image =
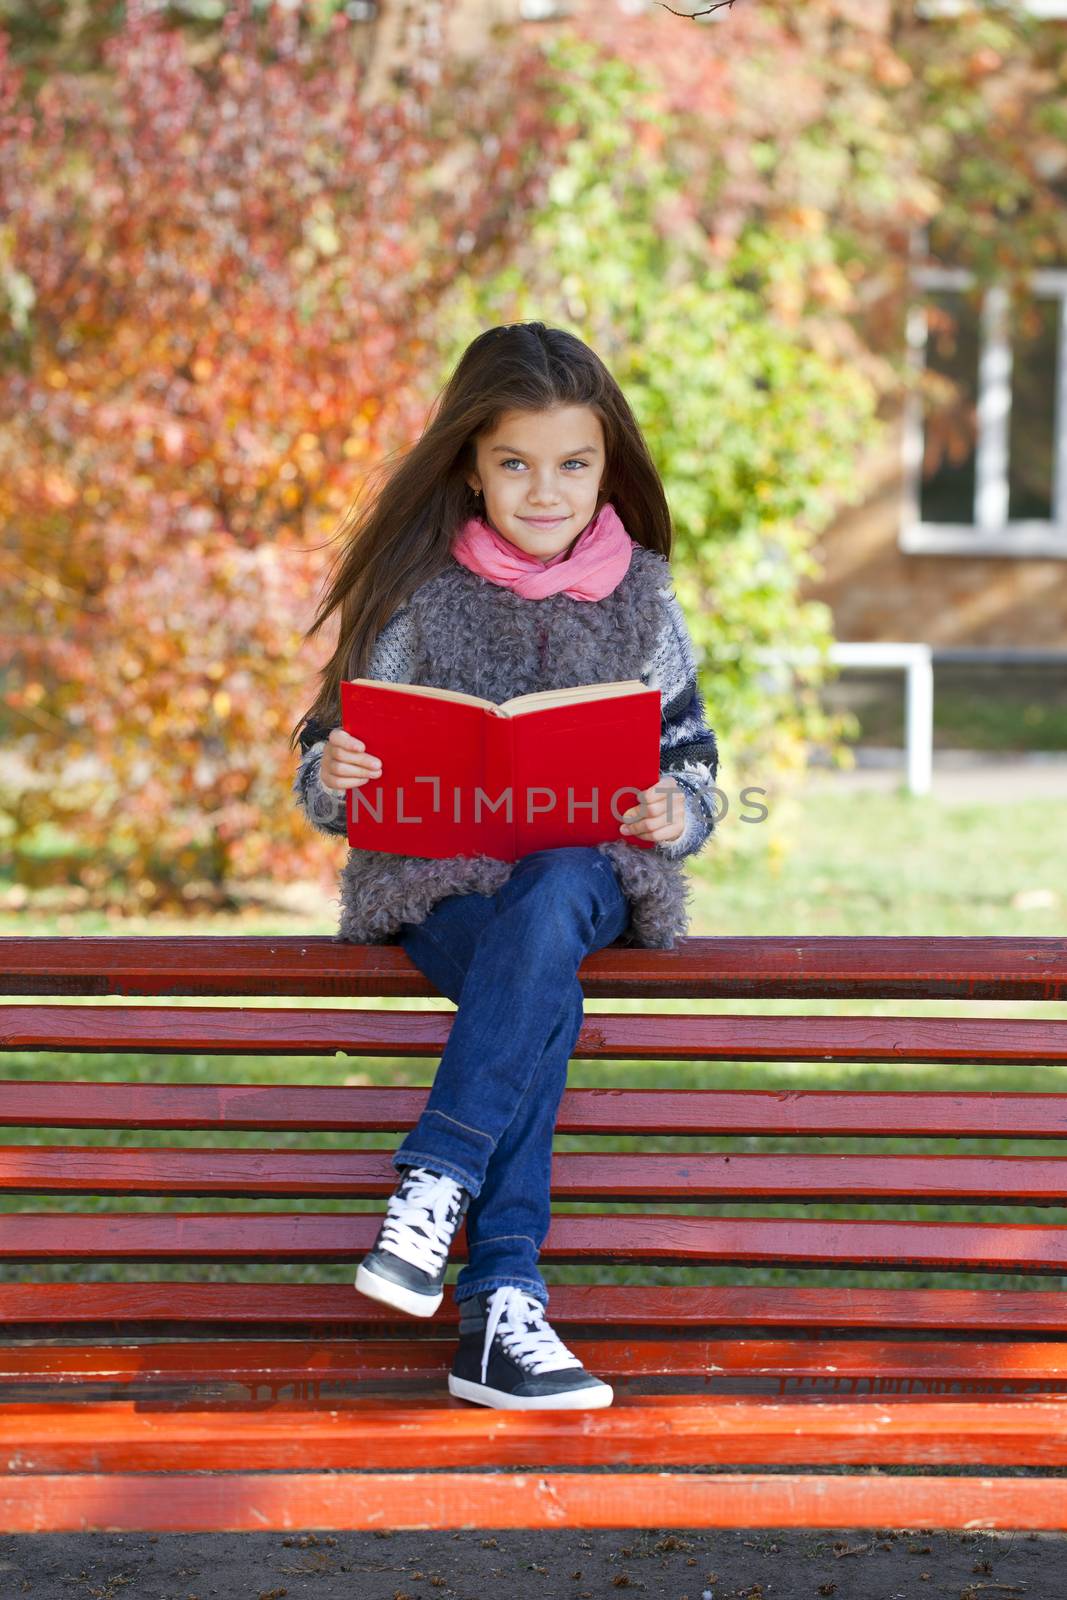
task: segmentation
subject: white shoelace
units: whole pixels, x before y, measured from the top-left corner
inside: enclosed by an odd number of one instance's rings
[[[488,1365],[494,1336],[499,1331],[506,1352],[534,1374],[582,1365],[580,1359],[566,1347],[545,1319],[545,1308],[539,1299],[515,1285],[504,1285],[493,1292],[489,1305],[481,1370],[482,1384],[486,1382]]]
[[[407,1175],[410,1180],[405,1196],[399,1196],[394,1190],[387,1207],[387,1216],[382,1228],[381,1245],[427,1273],[436,1274],[446,1258],[455,1234],[455,1212],[461,1201],[460,1186],[455,1180],[427,1169],[410,1168]]]

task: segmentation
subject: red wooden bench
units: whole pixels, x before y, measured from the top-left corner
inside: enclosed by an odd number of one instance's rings
[[[631,1211],[556,1214],[541,1259],[553,1263],[612,1263],[642,1270],[644,1282],[552,1285],[552,1322],[589,1368],[615,1384],[616,1404],[601,1413],[511,1413],[464,1405],[444,1390],[458,1316],[450,1293],[433,1321],[418,1324],[340,1284],[285,1281],[291,1263],[355,1263],[373,1241],[394,1176],[386,1149],[360,1149],[361,1132],[409,1128],[425,1100],[426,1088],[257,1086],[255,1056],[300,1053],[437,1057],[453,1012],[362,1009],[361,998],[434,994],[402,950],[312,937],[26,937],[0,939],[3,1047],[41,1053],[40,1077],[0,1083],[0,1124],[7,1128],[121,1129],[122,1146],[6,1142],[0,1149],[0,1188],[29,1205],[1,1216],[0,1530],[225,1530],[587,1526],[838,1526],[1067,1528],[1067,1292],[1067,1225],[987,1219],[983,1207],[1063,1205],[1067,1156],[930,1155],[924,1139],[1067,1138],[1067,1092],[990,1093],[953,1090],[952,1067],[972,1062],[1050,1065],[1067,1061],[1067,1020],[982,1016],[982,1002],[1067,1000],[1067,940],[1012,938],[692,938],[672,952],[608,948],[587,960],[580,976],[589,999],[817,999],[831,1015],[588,1013],[576,1054],[585,1059],[900,1062],[899,1091],[672,1090],[668,1065],[657,1089],[568,1089],[558,1130],[585,1135],[689,1135],[714,1142],[709,1150],[556,1153],[552,1177],[557,1201],[626,1202]],[[49,1081],[47,1051],[248,1054],[249,1084]],[[749,1135],[905,1137],[904,1153],[745,1153]],[[136,1262],[276,1264],[275,1282],[136,1281]],[[655,1266],[786,1265],[787,1284],[653,1283]],[[967,1000],[973,1015],[832,1015],[839,999]],[[141,1129],[260,1132],[258,1146],[136,1148]],[[357,1197],[381,1202],[369,1212],[234,1209],[231,1199]],[[870,1266],[931,1274],[931,1286],[868,1288],[810,1278]],[[1026,1274],[1034,1288],[937,1287],[942,1271]],[[892,1206],[917,1199],[968,1206],[964,1220],[900,1220]],[[195,1196],[199,1210],[108,1210],[114,1196]],[[345,1148],[271,1148],[270,1134],[348,1134]],[[944,1063],[942,1092],[909,1091],[907,1063]],[[790,1216],[737,1216],[720,1208],[734,1202],[788,1202]],[[105,1197],[79,1210],[33,1210],[38,1195]],[[232,1004],[136,1005],[136,997],[228,997]],[[849,1206],[841,1219],[804,1217],[816,1200]],[[36,1262],[70,1264],[59,1282],[33,1278]],[[93,1281],[105,1263],[130,1264],[128,1281]],[[259,995],[296,999],[280,1010],[241,1004]],[[304,1008],[303,996],[336,997],[331,1009]]]

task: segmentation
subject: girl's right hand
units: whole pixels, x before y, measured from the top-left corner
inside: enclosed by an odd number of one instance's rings
[[[381,761],[367,752],[363,742],[340,727],[336,727],[330,733],[320,761],[320,780],[325,787],[336,790],[346,790],[360,786],[370,779],[381,776]]]

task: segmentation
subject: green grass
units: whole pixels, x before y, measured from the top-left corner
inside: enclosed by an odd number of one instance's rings
[[[903,792],[862,794],[841,801],[802,790],[795,798],[769,794],[770,819],[757,826],[743,824],[738,807],[721,825],[721,839],[693,864],[692,933],[733,935],[994,934],[1061,935],[1066,888],[1056,841],[1067,836],[1067,802],[1023,801],[948,808]],[[1067,1068],[808,1063],[574,1061],[568,1078],[572,1087],[600,1085],[698,1087],[1027,1090],[1067,1091]],[[7,1056],[7,1077],[171,1082],[354,1083],[430,1084],[435,1060],[336,1056],[274,1057],[12,1053]],[[238,918],[158,919],[32,911],[0,917],[0,933],[334,933],[333,907],[326,895],[320,920],[256,913]],[[1056,1141],[847,1139],[588,1139],[560,1134],[556,1149],[900,1151],[1012,1154],[1057,1153]],[[654,1009],[753,1014],[983,1015],[1064,1019],[1067,1006],[1015,1002],[757,1001],[662,1002]],[[338,1147],[353,1142],[345,1135],[227,1134],[5,1130],[4,1140],[111,1144],[121,1139],[146,1146],[207,1143],[258,1146]],[[620,1269],[544,1265],[547,1281],[723,1282],[774,1283],[796,1281],[796,1272],[773,1268],[642,1266]],[[81,1278],[286,1278],[292,1281],[351,1281],[351,1269],[331,1266],[195,1267],[78,1268]],[[805,1281],[888,1285],[1058,1287],[1057,1278],[858,1271],[805,1274]],[[126,1201],[15,1196],[0,1203],[2,1210],[247,1210],[248,1201],[134,1199]],[[803,1206],[803,1215],[965,1220],[977,1214],[972,1206]],[[1065,1207],[980,1207],[984,1221],[1066,1222]],[[381,1212],[381,1201],[261,1201],[257,1208]],[[763,1204],[669,1206],[692,1214],[791,1215],[798,1208]],[[16,1267],[0,1274],[10,1278],[69,1276],[69,1267]],[[451,1008],[446,1001],[394,999],[376,1002],[384,1008]],[[358,1135],[364,1148],[394,1149],[400,1133]],[[588,1001],[586,1011],[649,1009],[640,1001]],[[264,1006],[337,1005],[336,999],[288,1000],[252,1001]],[[560,1210],[630,1210],[629,1206],[561,1206]],[[1033,898],[1034,890],[1050,891],[1047,904]]]
[[[945,669],[934,675],[933,746],[996,753],[1042,751],[1067,753],[1067,693],[1047,673],[1042,679],[1032,674],[1020,682],[1021,674],[1005,672],[999,678],[986,672],[967,683],[957,677],[945,683]],[[859,723],[858,743],[886,746],[904,745],[904,695],[900,677],[857,683],[858,674],[826,691],[827,704],[854,711]]]

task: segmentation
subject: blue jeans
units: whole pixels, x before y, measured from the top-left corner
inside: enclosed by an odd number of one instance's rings
[[[584,994],[576,974],[584,956],[614,942],[629,927],[631,911],[610,859],[592,847],[564,847],[533,852],[515,863],[509,880],[494,894],[453,894],[439,901],[421,924],[404,923],[399,941],[414,963],[458,1007],[423,1113],[392,1156],[395,1169],[422,1164],[457,1179],[473,1195],[465,1218],[469,1255],[455,1282],[456,1302],[505,1284],[517,1284],[547,1304],[549,1292],[536,1262],[549,1227],[552,1139],[570,1060],[584,1017]]]

